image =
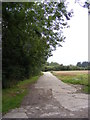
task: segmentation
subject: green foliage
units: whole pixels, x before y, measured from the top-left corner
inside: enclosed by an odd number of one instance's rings
[[[65,38],[63,35],[63,31],[62,33],[64,27],[67,27],[67,23],[66,21],[72,17],[68,13],[65,6],[64,2],[58,3],[51,2],[49,3],[45,3],[23,2],[3,2],[2,5],[2,47],[3,51],[2,60],[2,65],[3,69],[2,74],[3,79],[2,84],[3,82],[3,88],[9,87],[16,82],[25,78],[29,78],[29,76],[31,76],[35,75],[39,73],[43,65],[49,56],[51,56],[51,51],[56,49],[56,46],[61,44]],[[61,31],[62,32],[57,32],[59,31],[54,32],[56,29]],[[62,18],[65,16],[66,20]]]
[[[23,81],[21,81],[16,85],[13,86],[13,87],[6,89],[5,88],[2,92],[2,112],[5,113],[12,109],[13,109],[20,106],[23,99],[26,94],[27,94],[28,90],[27,91],[29,85],[30,87],[30,84],[36,82],[38,80],[39,76],[35,76],[31,78]]]
[[[88,69],[89,71],[90,67],[90,62],[83,61],[85,62],[80,63],[82,62],[78,62],[77,65],[79,67],[83,67],[81,68]]]
[[[75,70],[88,70],[89,68],[90,67],[86,66],[83,65],[82,67],[80,62],[78,62],[76,66],[74,65],[67,65],[59,64],[55,62],[51,62],[51,63],[46,62],[46,64],[44,65],[42,70],[45,71],[62,71]],[[83,63],[84,63],[84,62],[83,61]]]

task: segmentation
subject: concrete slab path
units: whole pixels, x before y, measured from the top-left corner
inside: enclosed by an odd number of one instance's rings
[[[44,72],[44,75],[40,77],[38,81],[34,85],[30,86],[29,94],[26,96],[25,97],[22,103],[20,108],[17,108],[12,110],[2,117],[5,118],[88,118],[88,96],[87,94],[79,93],[75,92],[78,90],[72,86],[68,85],[69,84],[64,83],[49,72]]]

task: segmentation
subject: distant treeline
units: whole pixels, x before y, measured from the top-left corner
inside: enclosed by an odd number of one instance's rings
[[[86,68],[90,68],[89,65],[90,67],[90,62],[85,62],[87,61],[80,63],[82,62],[79,62],[77,64],[77,66]]]
[[[46,62],[46,64],[44,65],[42,70],[45,71],[61,71],[66,70],[64,71],[73,70],[89,70],[90,68],[90,62],[81,62],[83,63],[79,62],[75,65],[67,65],[59,64],[55,62],[50,62],[52,63]]]

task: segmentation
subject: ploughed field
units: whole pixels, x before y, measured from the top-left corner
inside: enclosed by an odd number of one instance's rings
[[[75,87],[79,88],[78,89],[78,92],[90,93],[90,88],[89,79],[90,75],[89,71],[85,70],[86,71],[53,71],[52,73],[58,78],[64,82],[74,86]]]

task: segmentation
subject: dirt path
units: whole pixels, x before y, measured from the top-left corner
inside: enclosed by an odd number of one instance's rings
[[[76,93],[77,89],[72,86],[66,84],[59,80],[49,72],[45,72],[43,76],[41,76],[37,82],[38,83],[36,83],[30,87],[30,89],[29,93],[24,99],[22,103],[20,108],[17,108],[11,111],[4,116],[4,118],[88,118],[88,94]]]

